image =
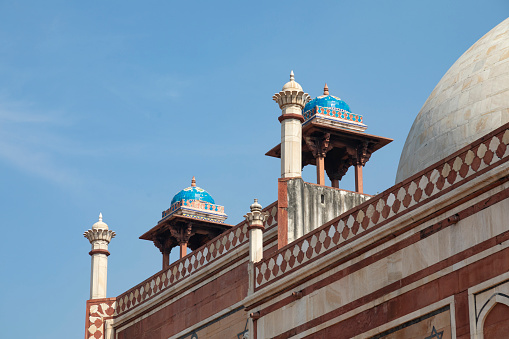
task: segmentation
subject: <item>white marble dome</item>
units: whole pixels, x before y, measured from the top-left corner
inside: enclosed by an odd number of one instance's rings
[[[460,149],[505,123],[509,122],[509,17],[490,31],[473,45],[456,61],[439,82],[421,109],[410,130],[401,155],[396,178],[396,184],[411,176]]]

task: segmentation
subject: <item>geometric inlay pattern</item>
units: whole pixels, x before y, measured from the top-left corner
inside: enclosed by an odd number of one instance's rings
[[[286,246],[272,255],[255,264],[255,289],[259,289],[275,280],[308,264],[318,257],[331,252],[351,241],[403,214],[449,191],[460,184],[469,180],[477,175],[482,171],[495,166],[502,162],[509,160],[509,130],[507,124],[457,152],[376,196],[353,209],[341,215]]]
[[[95,302],[92,300],[88,302],[88,320],[87,324],[88,326],[86,339],[102,339],[104,336],[104,318],[111,317],[115,314],[115,301],[113,300],[106,301],[102,300]]]
[[[116,311],[116,315],[120,315],[132,309],[159,294],[173,285],[220,258],[230,251],[244,244],[248,241],[249,234],[245,220],[234,227],[223,233],[203,246],[193,251],[182,259],[178,260],[168,267],[117,297]],[[277,222],[277,201],[263,209],[270,214],[264,224],[265,228],[274,227]]]

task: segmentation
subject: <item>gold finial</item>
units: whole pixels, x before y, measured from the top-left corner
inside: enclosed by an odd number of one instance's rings
[[[194,176],[192,178],[191,185],[192,187],[196,187],[196,180]]]
[[[325,83],[324,90],[323,94],[325,95],[329,95],[329,89],[327,85],[327,83]]]
[[[294,74],[293,70],[291,70],[290,79],[290,81],[294,81]]]

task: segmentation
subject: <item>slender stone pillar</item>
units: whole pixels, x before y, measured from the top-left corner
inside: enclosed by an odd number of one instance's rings
[[[108,245],[111,240],[116,235],[114,231],[109,230],[108,225],[102,221],[102,213],[99,216],[99,221],[94,224],[91,229],[87,230],[84,235],[90,242],[92,246],[92,250],[88,253],[91,255],[91,271],[90,294],[90,299],[106,298],[107,282],[107,257],[111,254],[108,250]]]
[[[155,238],[154,241],[154,245],[161,251],[162,255],[162,269],[166,269],[169,265],[170,255],[171,249],[176,246],[176,245],[172,238],[160,239],[162,238]]]
[[[263,257],[263,239],[264,223],[267,219],[269,215],[265,212],[262,212],[262,206],[258,203],[258,199],[254,199],[254,203],[250,207],[251,212],[246,214],[245,217],[248,224],[249,236],[250,262],[256,262],[260,261]]]
[[[250,294],[254,293],[254,263],[258,262],[263,259],[263,239],[264,223],[268,217],[268,213],[262,211],[262,206],[258,203],[258,199],[254,199],[254,203],[250,207],[251,212],[248,213],[244,216],[248,224],[249,236],[249,255],[248,268],[249,280],[248,293]]]
[[[303,92],[302,88],[294,79],[294,75],[292,70],[290,77],[290,81],[284,85],[281,91],[273,96],[273,100],[277,102],[283,114],[278,118],[281,124],[281,178],[294,177],[301,177],[302,163],[302,123],[304,119],[302,115],[302,110],[305,104],[310,98],[308,94]]]
[[[368,142],[364,141],[359,144],[357,150],[357,157],[355,163],[355,189],[357,193],[363,193],[363,167],[369,159],[373,151],[371,147]]]
[[[324,158],[323,156],[319,156],[316,158],[317,168],[317,184],[320,185],[324,186],[325,185],[324,174],[325,170],[324,169]]]
[[[167,227],[170,229],[171,234],[176,240],[180,248],[180,259],[187,255],[187,249],[189,240],[194,233],[193,230],[193,224],[190,222],[188,222],[184,225],[181,224],[177,225],[171,225]]]
[[[355,191],[358,193],[363,193],[363,181],[362,170],[363,166],[360,164],[356,164],[358,165],[355,165]]]
[[[187,242],[184,242],[180,243],[180,259],[181,259],[187,255]]]
[[[307,136],[304,138],[307,145],[310,150],[315,158],[317,171],[317,184],[324,186],[325,184],[324,174],[325,172],[325,158],[328,152],[332,149],[332,145],[330,143],[330,133],[324,133],[320,135],[311,136]]]

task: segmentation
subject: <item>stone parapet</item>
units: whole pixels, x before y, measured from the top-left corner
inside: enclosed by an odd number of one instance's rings
[[[492,169],[509,161],[509,123],[481,138],[457,152],[385,191],[347,212],[282,248],[272,256],[266,258],[255,264],[255,291],[260,289],[313,262],[317,257],[321,257],[377,229],[434,199],[441,197],[457,187],[477,178]]]
[[[248,242],[249,236],[247,221],[243,221],[231,229],[222,234],[183,258],[171,264],[168,268],[161,271],[117,297],[116,311],[116,315],[122,315],[130,311],[150,299],[152,299],[171,288],[176,284],[206,267],[208,267],[238,248]],[[268,211],[268,217],[264,222],[264,228],[272,227],[277,224],[277,202],[266,207],[263,211]]]

